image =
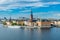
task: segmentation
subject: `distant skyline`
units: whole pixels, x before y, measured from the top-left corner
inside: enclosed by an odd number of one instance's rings
[[[0,0],[0,18],[5,18],[3,17],[11,18],[9,17],[16,18],[21,17],[25,17],[29,18],[31,13],[31,8],[33,13],[33,14],[35,18],[39,18],[37,17],[42,18],[53,18],[60,19],[60,0]]]

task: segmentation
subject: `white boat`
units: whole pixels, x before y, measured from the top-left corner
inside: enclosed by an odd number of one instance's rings
[[[8,28],[21,28],[21,26],[8,26]]]

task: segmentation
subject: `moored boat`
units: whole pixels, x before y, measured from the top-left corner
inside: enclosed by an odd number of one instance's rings
[[[8,28],[20,28],[22,26],[8,26]]]

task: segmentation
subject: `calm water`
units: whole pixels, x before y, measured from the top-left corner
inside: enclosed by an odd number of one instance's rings
[[[56,28],[46,29],[16,29],[4,28],[1,26],[0,27],[0,40],[60,40],[60,28]]]

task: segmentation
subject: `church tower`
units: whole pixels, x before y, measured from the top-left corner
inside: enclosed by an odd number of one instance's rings
[[[30,21],[32,22],[33,20],[33,14],[31,9]]]

